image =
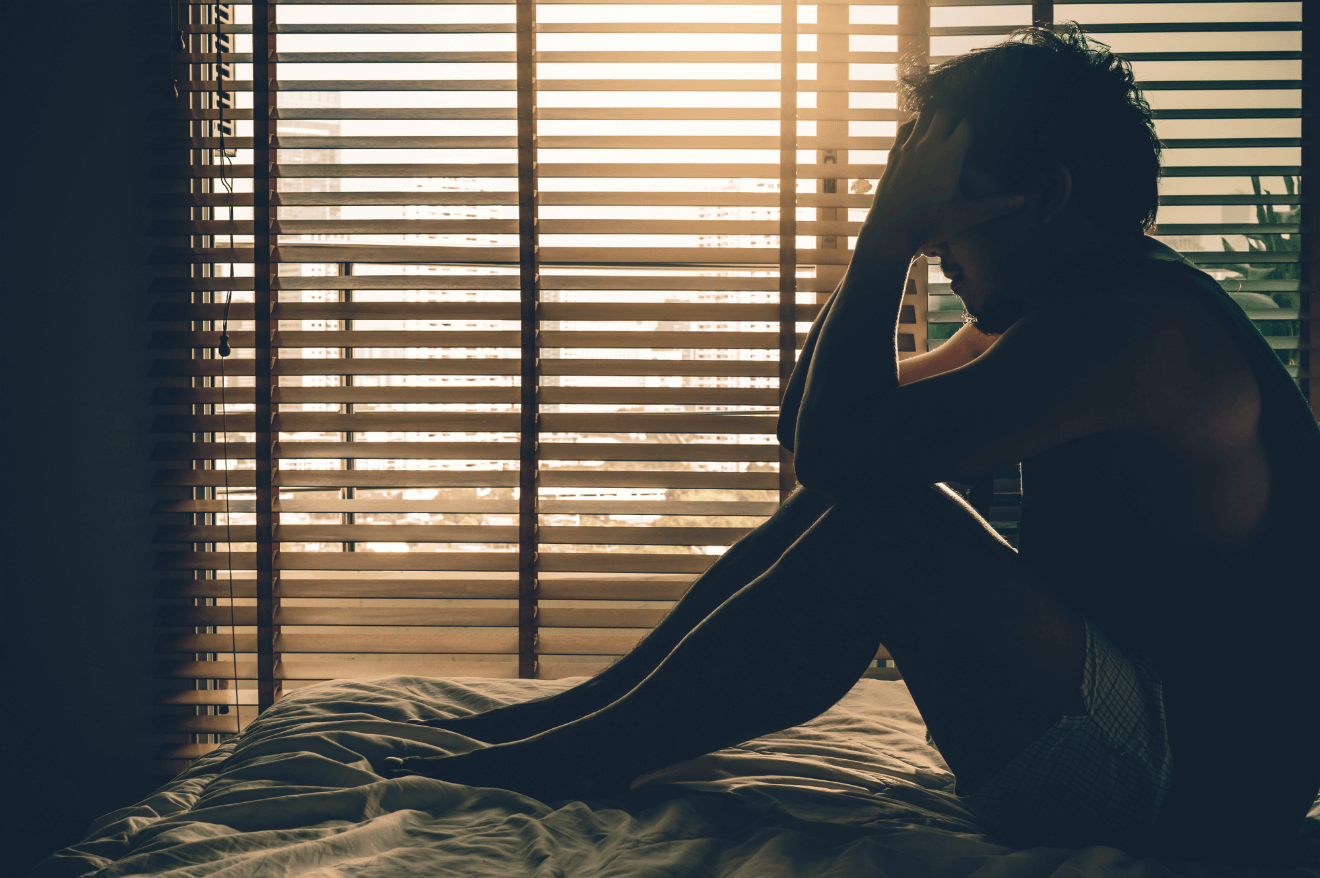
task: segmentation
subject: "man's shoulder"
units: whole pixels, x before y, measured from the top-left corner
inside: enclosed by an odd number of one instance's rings
[[[1237,307],[1219,292],[1217,282],[1195,268],[1179,262],[1153,259],[1113,266],[1111,273],[1093,280],[1073,296],[1062,296],[1034,314],[1036,335],[1066,334],[1067,356],[1100,386],[1099,392],[1119,395],[1133,425],[1160,432],[1221,415],[1226,405],[1236,418],[1256,406],[1258,394],[1247,351],[1220,311]]]
[[[1060,287],[1060,295],[1051,298],[1030,313],[1015,329],[1039,342],[1048,344],[1050,339],[1067,348],[1072,358],[1109,361],[1129,356],[1140,356],[1143,351],[1155,347],[1169,348],[1178,339],[1188,339],[1204,329],[1209,317],[1203,299],[1186,278],[1164,272],[1113,272],[1078,283],[1074,288]]]
[[[1220,312],[1225,306],[1234,307],[1231,300],[1221,301],[1217,281],[1188,263],[1159,259],[1143,259],[1117,264],[1108,275],[1091,284],[1084,294],[1073,298],[1065,307],[1071,315],[1085,314],[1096,331],[1115,333],[1130,343],[1169,344],[1179,337],[1184,340],[1213,338],[1227,342]]]
[[[1090,286],[1093,297],[1154,307],[1186,306],[1195,304],[1204,305],[1218,285],[1212,277],[1186,260],[1141,258],[1116,261],[1100,269],[1097,277]]]

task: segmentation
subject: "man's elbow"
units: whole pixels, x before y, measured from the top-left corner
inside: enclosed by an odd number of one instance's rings
[[[797,426],[795,419],[786,416],[780,411],[779,419],[775,423],[775,437],[779,442],[780,447],[790,454],[794,453],[793,448]]]
[[[886,447],[878,440],[868,442],[861,446],[836,438],[798,434],[797,451],[794,456],[794,470],[798,483],[808,490],[841,500],[875,491],[887,483],[908,481],[911,474],[886,463],[898,460],[896,451]]]
[[[796,480],[806,489],[837,499],[840,495],[841,478],[844,474],[839,469],[837,456],[821,452],[815,443],[799,443],[799,450],[795,453],[793,463]]]

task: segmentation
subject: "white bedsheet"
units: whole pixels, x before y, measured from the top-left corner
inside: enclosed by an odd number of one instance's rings
[[[463,714],[561,689],[576,681],[463,680],[387,677],[327,683],[292,692],[237,737],[139,804],[111,813],[94,823],[81,843],[51,856],[34,874],[41,876],[80,876],[398,878],[405,876],[569,876],[586,878],[706,875],[728,878],[895,876],[906,878],[1021,878],[1083,876],[1280,876],[1320,878],[1320,867],[1283,873],[1135,859],[1113,848],[1015,850],[989,842],[954,795],[952,774],[924,738],[925,729],[903,682],[863,680],[833,709],[810,723],[648,775],[642,788],[612,801],[542,803],[508,791],[467,787],[416,777],[385,780],[372,769],[387,756],[461,753],[478,745],[458,735],[401,721]]]

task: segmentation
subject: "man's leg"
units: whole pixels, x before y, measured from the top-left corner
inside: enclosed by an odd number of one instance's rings
[[[697,579],[667,616],[630,652],[597,676],[575,687],[552,696],[519,703],[467,717],[427,721],[426,725],[448,729],[484,742],[501,743],[523,739],[594,713],[625,695],[650,675],[691,630],[732,596],[771,567],[832,505],[830,498],[799,488],[783,503],[769,519],[732,546],[710,568]]]
[[[456,782],[520,790],[545,800],[604,793],[623,788],[639,774],[810,720],[837,702],[860,677],[882,641],[893,654],[944,757],[964,785],[975,789],[1062,715],[1084,713],[1079,690],[1086,641],[1081,619],[1030,580],[1017,556],[960,498],[943,488],[897,488],[890,497],[833,506],[772,567],[698,624],[643,682],[604,709],[529,739],[445,759],[407,759],[393,767]]]

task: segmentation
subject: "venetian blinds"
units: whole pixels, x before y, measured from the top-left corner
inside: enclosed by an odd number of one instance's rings
[[[795,482],[773,435],[778,397],[806,328],[842,273],[898,120],[893,81],[899,55],[944,57],[997,40],[1017,26],[1059,18],[1121,23],[1097,34],[1183,34],[1158,15],[1087,17],[1101,6],[987,5],[958,0],[906,5],[727,2],[266,3],[171,3],[170,61],[180,97],[160,110],[160,275],[153,335],[160,527],[158,645],[164,767],[177,771],[293,688],[329,678],[377,675],[556,677],[593,673],[643,635],[722,549],[765,518]],[[922,352],[945,336],[961,312],[919,259],[907,286],[898,343],[903,356]],[[1280,115],[1248,117],[1258,103],[1156,103],[1164,118],[1203,127],[1169,134],[1201,150],[1258,149],[1214,140],[1224,119],[1302,119],[1298,106],[1265,103]],[[1179,209],[1299,203],[1214,187],[1214,173],[1177,195]],[[1006,472],[982,485],[980,506],[1011,535],[1013,479]],[[1244,293],[1305,292],[1304,280],[1250,277]],[[1201,212],[1170,216],[1160,233],[1209,235]],[[1306,310],[1274,301],[1280,326],[1297,327]],[[1267,175],[1306,162],[1269,158]],[[1252,254],[1252,266],[1304,263]],[[1293,328],[1290,350],[1311,343]],[[222,330],[234,352],[217,356]]]
[[[773,435],[779,391],[808,325],[840,277],[895,127],[894,68],[900,54],[925,55],[929,10],[924,6],[735,3],[457,3],[181,5],[172,59],[182,98],[160,116],[174,128],[159,175],[179,182],[158,204],[191,213],[162,223],[160,303],[154,311],[161,499],[159,614],[165,764],[175,770],[292,688],[332,677],[395,674],[554,677],[592,673],[632,646],[722,549],[765,518],[795,483]],[[911,354],[925,349],[925,271],[908,285],[900,347]],[[228,297],[229,358],[217,353]]]

